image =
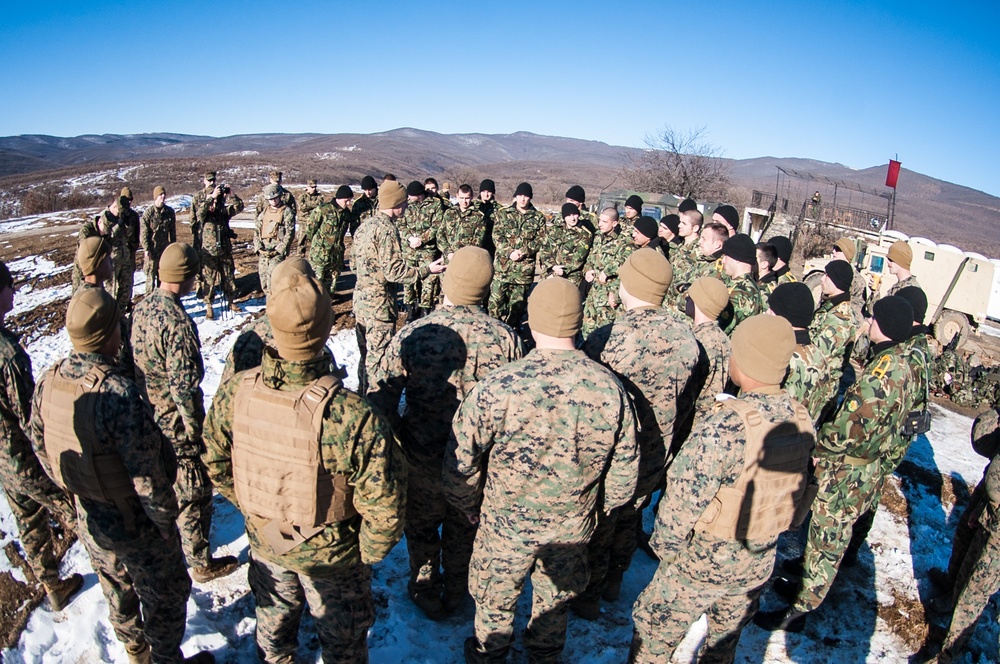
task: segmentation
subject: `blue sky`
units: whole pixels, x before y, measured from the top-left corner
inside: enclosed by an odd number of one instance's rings
[[[0,135],[172,132],[218,136],[264,132],[375,132],[406,126],[447,133],[509,133],[521,130],[636,147],[667,123],[679,130],[705,127],[708,139],[732,159],[767,156],[811,158],[861,168],[884,164],[897,154],[906,168],[1000,196],[995,154],[1000,153],[1000,2],[846,2],[633,2],[381,3],[143,2],[19,3],[5,8],[0,46],[6,95],[0,115]]]

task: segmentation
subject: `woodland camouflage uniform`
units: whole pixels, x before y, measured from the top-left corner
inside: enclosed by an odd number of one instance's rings
[[[492,283],[489,301],[489,313],[513,328],[519,328],[525,311],[528,293],[534,280],[536,258],[544,237],[545,217],[529,202],[527,209],[522,212],[515,206],[494,209],[492,238],[496,249],[494,260],[495,275]],[[510,255],[515,249],[524,253],[518,262],[511,260]]]
[[[465,246],[475,246],[485,248],[485,241],[487,230],[484,214],[474,202],[464,213],[458,205],[450,207],[445,211],[437,232],[437,245],[442,254],[446,257]]]
[[[673,438],[675,423],[687,419],[694,405],[692,376],[699,358],[698,343],[690,328],[667,310],[657,307],[640,307],[626,312],[609,327],[600,328],[589,337],[583,347],[584,353],[613,370],[631,396],[638,426],[636,437],[640,452],[639,475],[634,499],[607,515],[599,514],[597,528],[589,546],[588,558],[590,578],[585,599],[596,600],[606,578],[617,584],[629,566],[637,545],[636,536],[641,517],[640,504],[659,487]]]
[[[353,299],[353,308],[357,323],[355,328],[361,355],[359,370],[359,393],[365,394],[383,379],[381,366],[383,357],[394,333],[397,316],[396,289],[398,283],[411,283],[430,273],[429,267],[410,268],[405,265],[401,252],[399,235],[393,220],[379,211],[360,226],[354,240],[352,251],[352,260],[357,279]]]
[[[207,195],[191,205],[195,219],[192,223],[192,230],[194,234],[196,224],[201,245],[195,244],[195,248],[199,250],[202,279],[202,292],[208,309],[214,300],[214,290],[216,286],[220,287],[226,299],[231,300],[235,293],[235,268],[232,249],[232,240],[235,235],[229,226],[230,219],[244,210],[244,203],[236,194],[231,193],[227,196],[221,196],[217,199],[212,199]],[[232,199],[232,203],[226,205],[227,199]]]
[[[323,204],[314,210],[309,223],[313,230],[309,245],[308,260],[319,281],[324,284],[331,295],[335,292],[337,280],[344,266],[345,236],[349,226],[353,223],[353,214],[349,208],[339,208],[335,201]]]
[[[531,576],[534,599],[524,642],[534,662],[557,662],[565,643],[568,602],[587,586],[586,546],[595,529],[598,510],[609,511],[633,499],[639,462],[633,413],[624,389],[610,371],[587,358],[582,351],[536,349],[524,358],[488,374],[464,400],[456,415],[444,465],[444,488],[449,501],[465,515],[480,513],[480,523],[470,567],[470,589],[476,604],[474,661],[504,661],[513,635],[514,607],[527,577]]]
[[[620,302],[613,308],[608,303],[608,295],[613,294],[617,302],[619,285],[618,270],[634,248],[629,235],[622,232],[621,227],[617,226],[607,234],[599,232],[595,236],[584,271],[594,270],[598,274],[603,271],[608,277],[607,284],[601,284],[596,277],[590,284],[584,304],[584,319],[582,333],[585,339],[594,331],[613,322],[620,307]]]
[[[159,259],[166,247],[177,241],[176,224],[176,217],[174,209],[166,204],[161,208],[157,208],[155,204],[147,207],[143,213],[140,224],[140,241],[144,254],[144,263],[143,268],[146,279],[146,294],[150,293],[159,285],[158,270]]]
[[[58,564],[54,554],[50,519],[57,518],[67,536],[74,531],[76,520],[72,499],[50,479],[39,462],[27,433],[30,429],[31,402],[35,387],[30,358],[19,343],[17,336],[0,323],[0,444],[0,481],[19,531],[19,538],[29,567],[37,580],[47,586],[60,582]]]
[[[898,436],[912,396],[913,377],[911,368],[895,342],[884,342],[874,346],[875,356],[848,391],[833,420],[825,425],[818,435],[816,477],[819,483],[819,491],[814,503],[805,552],[802,583],[798,596],[791,607],[793,611],[809,611],[819,606],[829,592],[851,537],[851,526],[876,500],[882,477],[880,460],[889,452]]]
[[[817,425],[824,407],[829,400],[829,396],[826,384],[828,380],[828,364],[822,352],[811,340],[809,330],[795,330],[796,344],[789,365],[788,374],[783,384],[790,397],[807,408],[814,424]]]
[[[297,208],[296,216],[306,221],[315,209],[326,202],[322,193],[317,190],[315,193],[309,193],[308,190],[300,195]],[[302,236],[306,235],[303,231]]]
[[[724,279],[730,291],[730,305],[719,315],[719,323],[726,334],[731,336],[737,325],[748,318],[763,312],[765,309],[760,290],[750,274],[744,274],[732,279],[728,278]]]
[[[33,400],[31,431],[32,443],[48,475],[54,475],[45,451],[42,403],[54,372],[67,379],[83,379],[96,367],[109,372],[99,391],[89,403],[91,411],[80,414],[93,424],[93,435],[80,439],[81,446],[95,455],[118,455],[132,480],[135,496],[113,504],[79,496],[75,497],[80,525],[79,532],[107,601],[111,626],[129,653],[139,653],[151,645],[153,662],[181,663],[184,659],[180,649],[186,626],[186,606],[192,581],[186,572],[176,525],[178,510],[173,485],[176,468],[171,444],[164,438],[137,384],[120,374],[110,358],[96,353],[74,352],[42,375]]]
[[[747,439],[743,418],[725,403],[717,403],[697,424],[667,470],[664,498],[660,503],[650,544],[661,561],[652,579],[633,606],[634,635],[630,662],[667,662],[691,625],[705,612],[709,631],[698,662],[732,662],[742,629],[754,613],[761,590],[771,575],[776,555],[777,537],[757,541],[723,539],[694,528],[722,487],[731,486],[743,472]],[[779,385],[764,386],[741,393],[740,400],[754,407],[764,421],[775,425],[795,421],[793,402]]]
[[[857,333],[857,323],[853,317],[853,313],[848,292],[823,300],[816,312],[809,330],[811,340],[825,359],[827,366],[827,380],[821,383],[822,398],[826,408],[837,397],[839,386],[845,363],[849,361],[855,337]]]
[[[275,551],[264,529],[270,521],[245,513],[251,553],[250,581],[256,596],[257,642],[262,659],[269,663],[294,661],[299,620],[306,602],[315,620],[325,662],[367,663],[367,633],[375,618],[371,586],[371,566],[385,558],[402,536],[407,465],[386,422],[372,410],[366,401],[337,382],[323,417],[319,446],[323,467],[331,473],[345,475],[353,493],[352,503],[358,514],[341,521],[326,524],[319,532],[282,554]],[[234,403],[244,377],[242,373],[220,386],[206,420],[204,460],[220,493],[238,507],[233,472]],[[263,385],[270,390],[297,391],[330,373],[330,359],[324,355],[311,360],[291,362],[266,352],[260,369]]]
[[[443,213],[440,199],[434,196],[428,196],[422,201],[408,205],[403,216],[398,222],[398,230],[401,240],[402,253],[407,267],[413,269],[431,262],[439,256],[436,237]],[[432,310],[436,305],[440,290],[439,276],[430,273],[412,282],[404,283],[404,304],[411,308],[420,308],[424,313]],[[409,247],[408,238],[412,236],[419,237],[422,244],[416,249]]]
[[[468,569],[475,529],[461,512],[447,504],[442,489],[441,471],[453,419],[459,404],[487,374],[524,355],[523,345],[516,333],[503,323],[489,316],[479,305],[445,306],[403,328],[392,340],[383,363],[384,377],[371,399],[389,419],[406,455],[409,466],[405,533],[410,562],[410,589],[431,598],[430,607],[444,594],[445,601],[452,606],[465,595],[468,585]],[[405,411],[398,416],[399,399],[406,389]]]
[[[258,256],[258,272],[260,280],[261,288],[266,295],[271,291],[270,277],[273,270],[277,265],[288,257],[295,234],[295,210],[285,204],[275,208],[271,208],[269,204],[257,216],[255,222],[254,248]]]
[[[200,384],[204,376],[204,367],[197,327],[181,304],[178,296],[158,288],[144,298],[136,307],[132,329],[132,342],[136,363],[137,383],[153,409],[158,427],[175,448],[178,470],[174,488],[180,510],[178,523],[185,556],[192,568],[207,567],[210,563],[209,537],[212,514],[212,486],[200,457],[204,449],[202,429],[205,416],[204,399]]]
[[[327,202],[321,193],[309,194],[307,190],[301,195],[296,216],[296,235],[298,239],[298,251],[301,256],[308,257],[311,241],[317,228],[313,212]]]
[[[539,260],[543,277],[552,273],[552,267],[557,265],[562,266],[563,272],[562,276],[572,282],[579,288],[583,281],[584,270],[593,240],[593,233],[583,225],[582,221],[578,221],[576,226],[568,227],[565,223],[555,224],[548,229],[542,246],[539,252]]]
[[[363,194],[353,202],[352,209],[353,216],[349,230],[351,236],[355,235],[361,223],[369,217],[377,213],[379,209],[377,195],[370,200],[367,195]]]

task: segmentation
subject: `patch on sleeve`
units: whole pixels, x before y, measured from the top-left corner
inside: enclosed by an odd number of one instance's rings
[[[851,398],[846,402],[845,407],[848,412],[852,413],[857,411],[861,405],[859,401],[855,398]]]

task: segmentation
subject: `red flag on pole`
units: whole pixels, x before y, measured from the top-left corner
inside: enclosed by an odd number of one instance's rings
[[[901,165],[901,161],[890,160],[885,184],[887,187],[896,188]]]

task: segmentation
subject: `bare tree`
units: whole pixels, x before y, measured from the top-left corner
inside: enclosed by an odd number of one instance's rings
[[[625,163],[620,176],[629,188],[634,190],[667,193],[702,199],[722,199],[729,187],[728,166],[722,158],[722,149],[705,140],[706,127],[681,132],[667,125],[655,135],[647,135],[645,142],[648,149],[639,154],[628,154],[624,156]]]

